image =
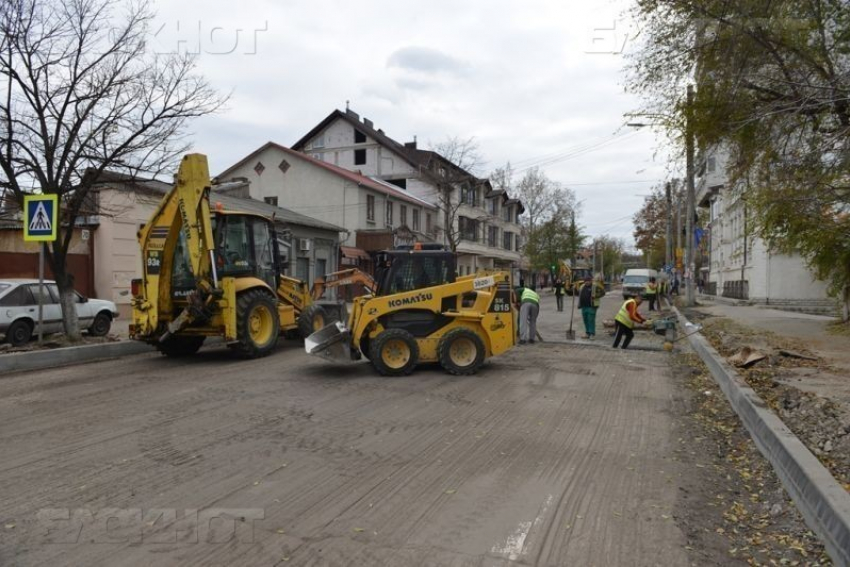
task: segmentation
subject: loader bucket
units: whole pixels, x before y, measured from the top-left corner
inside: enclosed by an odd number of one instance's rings
[[[309,354],[315,355],[336,363],[351,362],[350,346],[351,333],[342,322],[337,321],[326,326],[320,330],[313,333],[305,339],[305,351]]]

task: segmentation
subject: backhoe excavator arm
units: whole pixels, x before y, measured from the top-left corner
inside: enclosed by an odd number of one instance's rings
[[[362,284],[373,295],[376,293],[377,285],[374,279],[368,274],[356,268],[342,270],[328,274],[323,277],[317,277],[312,287],[311,294],[313,300],[317,300],[321,298],[326,290],[334,288],[357,284]]]
[[[209,201],[210,181],[207,159],[203,154],[188,154],[182,158],[174,186],[162,200],[151,219],[138,233],[143,259],[143,276],[139,290],[134,284],[133,300],[136,310],[144,315],[136,321],[134,333],[142,338],[158,334],[160,342],[198,318],[204,317],[210,302],[219,291],[213,256],[215,247]],[[188,296],[189,306],[169,323],[166,332],[160,328],[160,313],[172,308],[172,276],[176,270],[188,271],[194,280],[196,289]],[[179,245],[182,249],[183,265],[175,266],[175,250]]]

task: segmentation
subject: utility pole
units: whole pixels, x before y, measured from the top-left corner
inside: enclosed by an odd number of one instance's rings
[[[686,116],[686,189],[687,193],[686,202],[686,231],[685,254],[685,265],[686,275],[685,279],[686,293],[686,306],[695,306],[695,295],[694,282],[695,278],[694,247],[694,208],[695,204],[694,161],[694,154],[695,148],[693,126],[693,85],[687,85]]]
[[[671,265],[673,256],[672,251],[672,205],[671,184],[668,180],[665,187],[666,209],[666,228],[665,251],[665,266]]]

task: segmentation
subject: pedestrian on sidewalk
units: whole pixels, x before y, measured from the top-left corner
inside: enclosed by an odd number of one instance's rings
[[[601,297],[605,295],[604,283],[600,282],[594,282],[590,276],[587,276],[578,292],[579,298],[579,307],[582,313],[583,322],[586,330],[585,339],[593,340],[596,334],[596,316],[600,303]]]
[[[557,278],[554,283],[553,287],[556,299],[557,309],[558,313],[563,311],[564,294],[565,294],[563,281],[559,278]]]
[[[529,288],[528,287],[523,289],[520,299],[520,344],[534,344],[536,337],[536,323],[539,312],[539,304],[540,300],[539,295],[535,292],[533,287]]]
[[[674,295],[678,296],[679,294],[679,290],[680,282],[677,274],[674,278],[671,290],[671,296]]]
[[[649,303],[648,311],[656,311],[655,305],[656,303],[658,288],[657,282],[655,277],[650,277],[649,282],[645,286],[645,295]]]
[[[634,335],[634,330],[635,323],[642,324],[646,321],[638,312],[638,308],[642,302],[642,297],[639,295],[625,301],[615,317],[615,339],[613,344],[613,348],[617,349],[622,338],[622,349],[627,349]]]

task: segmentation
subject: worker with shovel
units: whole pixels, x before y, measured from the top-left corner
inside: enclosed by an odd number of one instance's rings
[[[579,290],[579,307],[581,311],[586,333],[582,338],[592,340],[594,339],[596,332],[596,316],[600,303],[601,297],[605,295],[604,286],[598,282],[594,282],[591,276],[587,276]]]

